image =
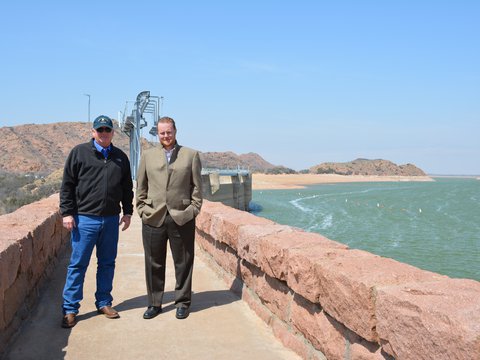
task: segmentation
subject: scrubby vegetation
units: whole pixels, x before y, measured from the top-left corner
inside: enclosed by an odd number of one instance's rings
[[[269,169],[268,169],[264,172],[267,174],[293,174],[297,173],[295,170],[281,166],[276,166],[276,167]]]
[[[51,179],[40,175],[28,174],[22,175],[3,172],[5,173],[0,173],[0,215],[6,214],[14,211],[24,205],[34,202],[60,191],[61,179]]]
[[[328,167],[326,168],[317,168],[317,174],[328,174],[347,175],[355,175],[355,174],[352,170],[348,170],[344,171],[339,170]]]

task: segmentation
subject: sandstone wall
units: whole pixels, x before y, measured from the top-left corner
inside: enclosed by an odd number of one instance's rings
[[[20,326],[22,321],[34,305],[40,288],[44,280],[49,276],[55,265],[59,254],[69,238],[69,234],[62,226],[62,221],[58,211],[58,193],[48,198],[32,204],[27,205],[10,214],[0,216],[0,352],[0,358],[8,341]]]
[[[472,280],[453,279],[362,251],[352,249],[321,236],[270,221],[216,202],[206,201],[197,220],[197,242],[205,252],[209,262],[239,296],[271,327],[278,338],[305,359],[476,359],[480,359],[480,283]],[[43,280],[48,276],[70,234],[63,229],[58,212],[58,193],[49,198],[23,207],[13,213],[0,217],[0,352],[33,306]]]
[[[278,338],[305,359],[436,359],[480,359],[480,283],[472,280],[450,278],[360,250],[355,250],[321,236],[283,225],[216,203],[206,201],[197,220],[197,242],[206,253],[210,263],[238,295],[271,327]]]

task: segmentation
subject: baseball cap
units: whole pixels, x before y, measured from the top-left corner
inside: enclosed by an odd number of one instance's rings
[[[113,123],[111,119],[107,116],[103,115],[99,115],[94,121],[93,124],[93,128],[96,129],[97,129],[101,127],[107,127],[113,129]]]

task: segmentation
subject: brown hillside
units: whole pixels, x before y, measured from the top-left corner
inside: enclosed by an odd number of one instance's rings
[[[424,172],[413,164],[397,165],[391,161],[379,159],[374,160],[362,159],[357,159],[350,162],[340,163],[327,162],[314,166],[309,169],[310,173],[350,175],[366,175],[389,176],[427,176]]]
[[[207,152],[199,154],[204,168],[227,169],[235,169],[239,168],[243,169],[247,169],[253,172],[261,171],[262,172],[276,167],[262,158],[262,157],[255,153],[251,153],[240,155],[238,155],[232,152]]]
[[[61,122],[63,123],[45,124],[30,124],[11,127],[4,127],[0,128],[0,171],[15,173],[26,173],[49,174],[58,169],[63,167],[66,158],[71,149],[76,145],[88,141],[91,137],[91,124],[83,122]],[[128,153],[128,137],[120,131],[116,125],[113,143]]]
[[[252,168],[250,169],[257,169],[260,171],[262,171],[275,168],[275,166],[265,160],[260,156],[256,153],[250,152],[250,153],[239,155],[240,159],[246,163]]]
[[[0,172],[19,174],[32,173],[42,175],[47,175],[63,167],[68,154],[73,147],[79,144],[91,140],[91,124],[84,122],[63,122],[50,124],[30,124],[11,127],[0,127]],[[276,167],[269,163],[257,154],[253,153],[238,155],[232,152],[207,152],[201,154],[202,165],[209,168],[234,169],[239,168],[262,172]],[[115,121],[115,134],[113,140],[113,144],[129,154],[129,138],[118,129],[118,125]],[[144,139],[141,146],[144,148],[154,146]]]

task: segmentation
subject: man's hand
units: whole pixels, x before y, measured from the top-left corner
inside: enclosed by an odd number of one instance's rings
[[[131,218],[132,215],[123,215],[120,221],[119,225],[121,225],[123,223],[124,225],[122,229],[122,231],[125,231],[130,226]]]
[[[73,217],[73,216],[68,215],[70,216],[67,216],[63,217],[63,222],[62,220],[63,227],[65,227],[68,231],[72,231],[76,226],[75,221]]]

